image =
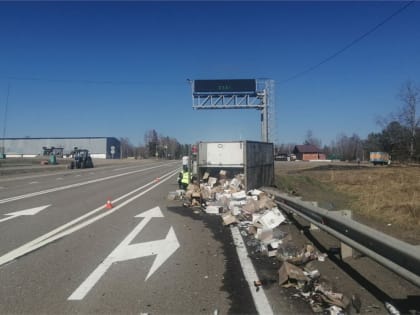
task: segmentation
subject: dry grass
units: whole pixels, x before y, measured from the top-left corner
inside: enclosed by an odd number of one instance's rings
[[[337,191],[346,193],[355,197],[352,203],[352,209],[366,216],[381,220],[388,223],[401,225],[420,226],[420,168],[416,167],[407,167],[400,166],[396,167],[373,167],[350,170],[335,170],[323,171],[311,171],[314,177],[322,182],[333,184]]]
[[[322,202],[331,199],[333,195],[339,195],[345,205],[355,213],[363,222],[379,229],[386,230],[394,229],[395,233],[406,239],[418,239],[420,235],[420,167],[412,166],[362,167],[353,166],[344,164],[327,165],[301,170],[276,171],[277,176],[289,177],[304,177],[318,183],[318,187],[329,187],[329,189],[323,189],[325,193],[310,197],[311,191],[300,186],[295,188],[304,199],[317,200]]]

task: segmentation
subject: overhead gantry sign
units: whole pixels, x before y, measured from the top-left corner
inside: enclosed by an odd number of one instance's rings
[[[268,109],[274,107],[274,97],[270,95],[274,85],[273,80],[253,79],[217,79],[215,80],[189,80],[192,88],[192,93],[193,109],[254,109],[261,110],[261,136],[263,142],[269,142],[269,131],[268,124],[270,111]]]

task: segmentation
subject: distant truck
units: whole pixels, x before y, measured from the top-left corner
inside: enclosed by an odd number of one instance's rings
[[[370,152],[370,162],[374,164],[372,165],[389,165],[391,162],[391,158],[389,154],[385,152]]]
[[[279,161],[296,161],[296,155],[294,154],[279,153],[281,154],[277,154],[274,158],[274,160]]]

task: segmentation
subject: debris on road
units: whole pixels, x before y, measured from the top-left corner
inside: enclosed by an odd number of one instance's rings
[[[204,174],[201,183],[194,182],[188,186],[186,191],[169,193],[168,199],[178,199],[183,201],[185,207],[198,208],[209,215],[220,215],[223,226],[237,225],[248,246],[254,252],[275,260],[279,263],[278,276],[278,284],[285,288],[293,288],[298,291],[297,296],[308,302],[314,312],[322,312],[326,314],[345,314],[345,310],[354,303],[358,303],[359,309],[361,304],[360,299],[354,302],[341,293],[335,292],[322,278],[319,271],[310,266],[310,261],[324,262],[328,254],[317,252],[313,244],[307,244],[302,248],[295,246],[289,234],[282,230],[281,226],[289,223],[274,201],[274,197],[262,191],[255,189],[245,192],[244,175],[239,173],[232,179],[227,179],[227,171],[221,170],[218,178]],[[263,281],[255,280],[254,285],[258,291],[263,285]]]

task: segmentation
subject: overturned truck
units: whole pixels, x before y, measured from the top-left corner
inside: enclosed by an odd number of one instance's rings
[[[203,176],[212,176],[217,177],[220,171],[226,171],[229,178],[233,178],[235,175],[244,174],[244,179],[245,189],[249,190],[264,186],[271,186],[274,182],[274,156],[273,143],[250,141],[226,141],[222,142],[199,142],[198,153],[198,173],[199,179],[203,179]]]

